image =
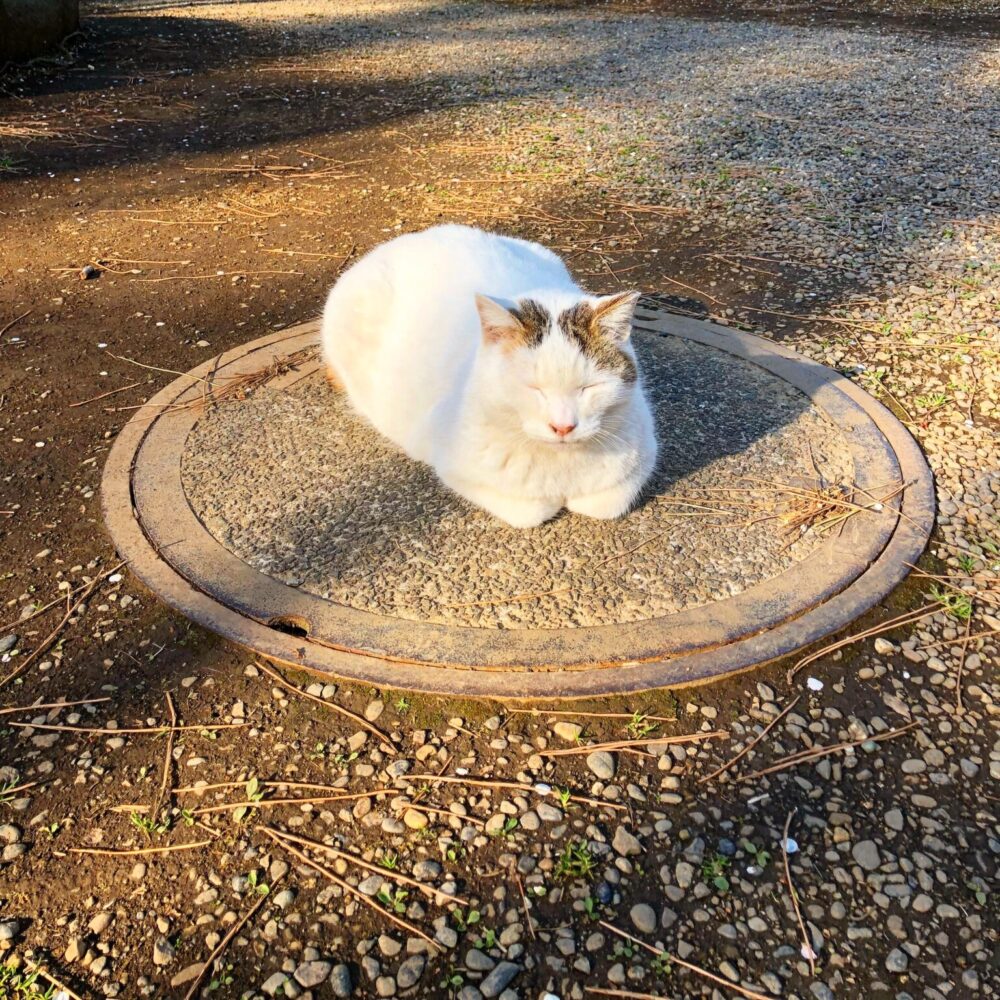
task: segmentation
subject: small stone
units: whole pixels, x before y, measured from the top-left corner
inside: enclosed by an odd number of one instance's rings
[[[501,961],[481,983],[479,988],[484,997],[491,998],[499,996],[520,972],[522,967],[514,963],[507,961]]]
[[[654,933],[657,927],[657,923],[656,914],[653,908],[647,904],[642,903],[634,905],[631,909],[630,916],[633,924],[641,933],[648,934]]]
[[[392,958],[399,954],[402,948],[401,943],[395,938],[388,934],[383,934],[379,935],[378,942],[379,949],[383,956],[388,958]]]
[[[189,965],[173,976],[171,980],[171,986],[175,988],[185,984],[193,980],[199,975],[203,968],[203,963],[197,962]]]
[[[675,878],[678,886],[682,889],[686,889],[690,887],[693,881],[695,870],[692,864],[682,861],[677,863],[675,870]]]
[[[586,764],[593,774],[601,780],[606,781],[610,780],[614,777],[616,768],[614,757],[606,751],[595,751],[588,755],[586,759]]]
[[[158,966],[162,966],[170,964],[174,959],[176,952],[174,945],[162,934],[154,940],[153,955],[154,964]]]
[[[64,953],[64,957],[67,962],[75,962],[80,960],[86,951],[86,942],[81,936],[73,936],[69,941],[66,949]]]
[[[19,930],[19,924],[17,920],[0,921],[0,943],[7,945],[15,939]]]
[[[382,887],[385,881],[379,874],[372,874],[360,882],[357,887],[359,891],[368,896],[375,896]]]
[[[613,849],[620,855],[625,857],[637,855],[642,852],[642,846],[639,840],[623,826],[619,826],[616,830],[612,842]]]
[[[275,996],[279,995],[279,991],[284,984],[289,981],[289,977],[286,973],[280,972],[276,972],[269,977],[261,986],[261,990],[269,996]]]
[[[330,974],[329,981],[330,985],[335,997],[339,1000],[345,1000],[350,997],[353,990],[353,985],[349,967],[345,964],[339,964],[334,966]]]
[[[396,982],[394,978],[390,976],[379,976],[375,983],[377,995],[384,998],[393,997],[396,992]]]
[[[400,989],[409,989],[417,983],[423,974],[426,964],[425,955],[418,954],[410,957],[401,964],[396,975],[397,983]]]
[[[908,957],[905,952],[897,948],[889,952],[885,960],[885,968],[890,972],[898,974],[904,973],[908,966]]]
[[[904,824],[904,819],[902,811],[896,807],[886,812],[884,818],[887,826],[891,829],[898,832],[903,830]]]
[[[876,870],[881,865],[881,860],[878,847],[873,840],[864,840],[855,844],[852,849],[852,855],[855,861],[863,868],[868,871]]]
[[[560,823],[563,819],[563,813],[557,808],[546,802],[540,802],[536,807],[535,811],[541,820],[551,823]]]
[[[364,710],[364,716],[367,721],[372,722],[378,719],[383,712],[385,707],[384,701],[378,699],[369,703]]]
[[[90,931],[96,935],[100,935],[111,923],[113,919],[113,914],[103,911],[93,917],[88,925]]]
[[[490,972],[496,965],[495,961],[479,949],[471,949],[466,953],[465,960],[465,964],[470,970],[480,972]]]
[[[408,809],[404,812],[403,821],[406,826],[411,829],[416,830],[424,829],[428,824],[428,818],[426,814],[414,809]]]
[[[442,872],[442,867],[438,862],[431,860],[421,860],[414,865],[412,871],[413,877],[420,881],[432,881],[440,876]]]
[[[0,655],[5,654],[16,648],[19,640],[19,636],[15,634],[10,634],[0,639]]]
[[[321,960],[305,961],[297,967],[294,974],[295,979],[303,988],[310,989],[323,983],[329,976],[333,967],[332,962]]]
[[[274,905],[281,909],[283,909],[290,905],[295,899],[295,892],[290,889],[284,889],[275,896],[273,900]]]
[[[896,650],[896,646],[890,641],[882,637],[876,637],[874,641],[874,649],[877,654],[882,655],[888,655],[894,653]]]
[[[553,732],[561,739],[569,743],[576,743],[583,732],[583,726],[572,722],[562,721],[556,723],[553,727]]]

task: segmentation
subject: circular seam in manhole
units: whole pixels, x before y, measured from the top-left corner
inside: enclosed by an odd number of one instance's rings
[[[849,517],[839,534],[824,541],[799,564],[729,599],[630,624],[546,629],[494,630],[400,619],[335,604],[262,574],[221,545],[195,516],[181,484],[181,461],[187,437],[199,418],[207,381],[256,371],[316,343],[315,322],[260,339],[214,359],[163,389],[121,432],[109,458],[103,480],[103,505],[109,532],[133,571],[154,593],[194,621],[269,658],[313,671],[385,686],[445,694],[520,698],[579,697],[701,682],[783,656],[841,628],[875,604],[905,577],[925,546],[935,517],[931,472],[911,435],[883,406],[841,375],[775,344],[720,326],[642,307],[635,322],[640,335],[674,336],[723,351],[767,370],[800,391],[844,434],[852,453],[856,487],[873,492],[904,486],[882,518]],[[272,387],[290,386],[317,369],[318,361],[307,362],[273,380]]]

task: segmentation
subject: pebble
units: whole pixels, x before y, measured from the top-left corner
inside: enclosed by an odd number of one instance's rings
[[[489,998],[498,997],[521,971],[521,966],[508,961],[502,961],[484,978],[479,987],[480,991],[484,997]]]
[[[333,966],[331,962],[322,960],[312,960],[301,963],[294,972],[294,978],[303,988],[310,989],[326,981],[332,970]]]
[[[579,739],[583,732],[583,727],[579,724],[567,721],[559,721],[553,727],[553,732],[562,740],[568,743],[575,744]]]
[[[200,962],[195,962],[187,966],[172,977],[170,983],[172,988],[176,988],[194,980],[202,971],[204,963]]]
[[[612,842],[612,847],[618,854],[624,857],[634,856],[642,853],[642,846],[639,840],[623,826],[619,826],[616,830]]]
[[[855,844],[852,849],[852,856],[857,863],[863,868],[868,871],[872,871],[880,867],[881,861],[878,847],[873,840],[864,840]]]
[[[417,862],[413,867],[412,871],[413,877],[420,881],[426,882],[436,880],[442,873],[442,867],[438,862],[426,859]]]
[[[650,934],[654,933],[657,927],[656,913],[650,905],[644,903],[640,903],[633,906],[630,911],[630,917],[637,930],[645,934]]]
[[[156,966],[162,966],[170,964],[175,958],[176,950],[174,946],[165,935],[162,934],[154,940],[153,949],[153,961]]]
[[[261,990],[270,997],[278,996],[282,986],[291,979],[286,973],[280,972],[276,972],[269,977],[261,986]]]
[[[885,968],[890,972],[898,974],[904,973],[908,967],[909,959],[905,952],[898,948],[895,948],[890,951],[885,960]]]
[[[409,989],[417,983],[423,974],[426,964],[425,956],[417,954],[412,956],[401,963],[396,975],[397,983],[400,989]]]
[[[353,991],[353,983],[349,967],[345,964],[341,963],[334,966],[329,977],[329,982],[335,997],[341,1000],[350,997]]]
[[[616,769],[615,760],[613,756],[607,751],[594,751],[586,757],[586,765],[595,776],[601,780],[608,781],[614,777]]]

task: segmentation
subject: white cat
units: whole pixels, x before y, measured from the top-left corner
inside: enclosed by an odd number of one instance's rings
[[[332,380],[342,384],[356,410],[413,458],[430,464],[446,486],[514,527],[531,527],[552,517],[563,508],[596,518],[616,518],[629,510],[653,469],[657,451],[652,422],[629,337],[637,292],[601,297],[589,296],[574,283],[561,259],[543,246],[458,225],[444,225],[393,239],[373,250],[340,277],[328,296],[322,322],[322,345]]]

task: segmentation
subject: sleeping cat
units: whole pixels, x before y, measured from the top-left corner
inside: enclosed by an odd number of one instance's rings
[[[327,298],[322,323],[322,346],[331,379],[344,387],[355,409],[411,457],[431,465],[444,485],[514,527],[536,526],[564,509],[596,518],[616,518],[628,511],[654,467],[657,443],[629,337],[637,291],[597,298],[580,290],[557,255],[539,245],[457,225],[446,225],[399,237],[374,249],[340,277]]]

